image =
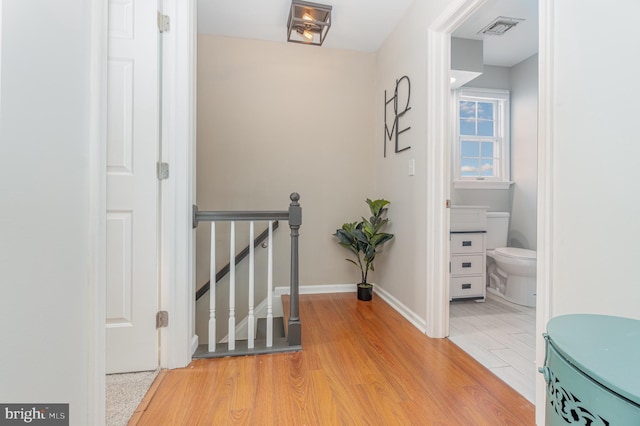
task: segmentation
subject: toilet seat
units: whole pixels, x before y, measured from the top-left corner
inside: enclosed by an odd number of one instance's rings
[[[495,252],[503,256],[515,259],[536,259],[536,251],[532,250],[525,249],[512,247],[505,247],[501,248],[496,248]]]

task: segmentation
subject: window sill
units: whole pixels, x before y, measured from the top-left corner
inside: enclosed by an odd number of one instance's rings
[[[487,181],[477,180],[473,181],[467,180],[458,180],[453,182],[454,189],[509,189],[514,182],[512,181]]]

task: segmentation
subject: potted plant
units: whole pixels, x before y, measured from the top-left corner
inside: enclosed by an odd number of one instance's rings
[[[368,220],[363,217],[360,222],[348,222],[343,224],[341,228],[336,231],[335,235],[340,245],[351,251],[354,255],[355,259],[345,259],[360,268],[361,274],[361,281],[357,285],[358,295],[358,299],[367,301],[372,299],[373,289],[372,284],[367,281],[368,271],[374,271],[374,261],[377,254],[380,253],[383,245],[394,237],[393,234],[382,232],[382,230],[388,222],[388,218],[386,218],[387,206],[390,202],[383,199],[372,200],[368,199],[366,201],[371,212],[371,216]]]

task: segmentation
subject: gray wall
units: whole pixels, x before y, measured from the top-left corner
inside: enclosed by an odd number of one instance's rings
[[[537,73],[538,57],[535,55],[510,68],[493,66],[485,66],[484,73],[465,86],[472,87],[511,90],[511,178],[514,183],[509,189],[451,189],[452,204],[462,205],[489,205],[489,211],[506,211],[512,214],[509,235],[509,246],[536,249],[536,213],[537,169],[537,107],[538,77]]]
[[[489,211],[504,211],[511,212],[512,188],[508,189],[456,189],[452,187],[451,192],[451,200],[454,205],[484,205],[489,207]],[[504,67],[485,65],[483,74],[466,84],[465,87],[469,87],[510,90],[510,68]]]
[[[426,322],[429,291],[442,283],[428,281],[427,258],[435,254],[427,252],[428,240],[437,238],[428,231],[427,224],[430,219],[427,214],[428,182],[435,177],[430,175],[427,141],[429,128],[426,123],[428,96],[427,84],[429,72],[427,54],[429,50],[427,28],[451,5],[448,0],[415,1],[379,50],[376,57],[376,85],[374,103],[376,113],[374,142],[375,146],[375,195],[392,201],[389,210],[390,225],[388,229],[395,237],[376,260],[374,278],[378,288],[382,288],[389,293],[416,318]],[[411,77],[411,108],[402,119],[412,128],[401,137],[401,146],[411,146],[411,149],[395,154],[392,149],[383,157],[384,135],[384,92],[394,91],[395,80],[404,75]],[[415,159],[415,175],[411,176],[407,173],[408,164]]]
[[[464,39],[453,37],[451,39],[451,70],[457,70],[483,73],[483,42],[479,40]]]
[[[465,86],[470,87],[510,90],[510,68],[498,66],[484,65],[484,69],[482,75],[479,76],[465,85]]]
[[[512,214],[509,235],[509,246],[525,248],[535,250],[537,246],[536,242],[537,194],[537,155],[538,71],[538,55],[536,54],[511,68],[510,72],[511,82],[511,149],[512,181],[516,182],[512,186]]]

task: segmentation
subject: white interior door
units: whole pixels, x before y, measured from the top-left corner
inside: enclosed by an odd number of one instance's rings
[[[107,233],[106,372],[110,373],[152,370],[158,366],[158,335],[155,318],[158,307],[159,207],[159,183],[156,172],[159,147],[158,136],[158,31],[156,22],[157,4],[152,0],[109,0],[108,74],[107,211]]]

